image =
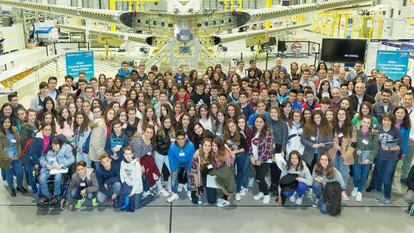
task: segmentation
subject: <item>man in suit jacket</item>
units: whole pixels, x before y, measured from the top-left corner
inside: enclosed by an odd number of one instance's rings
[[[365,101],[370,102],[368,103],[374,104],[375,102],[374,98],[366,94],[365,93],[366,88],[364,83],[357,83],[355,86],[355,94],[351,95],[350,97],[352,106],[355,112],[359,112],[360,108],[360,104]]]
[[[375,78],[376,82],[375,84],[372,84],[367,87],[366,94],[371,96],[375,98],[376,94],[384,89],[384,83],[387,78],[385,74],[383,73],[378,73]]]

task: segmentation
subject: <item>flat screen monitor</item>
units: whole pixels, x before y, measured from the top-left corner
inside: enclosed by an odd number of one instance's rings
[[[353,63],[358,61],[363,62],[365,61],[365,54],[366,50],[367,42],[366,40],[354,39],[323,39],[322,46],[321,59],[326,62],[334,62]]]

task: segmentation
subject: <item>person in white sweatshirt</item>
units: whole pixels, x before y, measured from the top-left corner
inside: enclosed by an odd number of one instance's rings
[[[123,211],[133,212],[137,209],[147,204],[154,198],[150,195],[142,199],[143,193],[142,170],[143,169],[138,159],[134,158],[133,150],[131,146],[127,146],[124,150],[124,159],[121,163],[120,168],[120,178],[122,185],[120,193],[121,209]]]
[[[296,150],[292,150],[288,156],[288,163],[282,158],[277,160],[277,164],[281,171],[281,181],[286,175],[294,176],[297,183],[293,189],[282,189],[281,195],[283,195],[283,198],[289,198],[291,202],[295,203],[298,205],[302,205],[302,200],[304,195],[308,189],[308,186],[312,186],[313,178],[306,164],[302,159],[300,152]]]

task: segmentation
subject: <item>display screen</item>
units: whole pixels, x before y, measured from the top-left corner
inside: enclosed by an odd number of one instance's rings
[[[347,39],[323,39],[322,44],[322,48],[321,59],[326,62],[350,62],[350,63],[359,61],[361,62],[365,62],[365,53],[367,44],[367,40]]]

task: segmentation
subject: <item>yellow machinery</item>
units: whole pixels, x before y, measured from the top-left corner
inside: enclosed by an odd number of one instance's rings
[[[161,0],[109,0],[109,10],[117,10],[116,7],[116,3],[119,2],[127,2],[128,4],[128,11],[134,11],[138,12],[139,10],[144,11],[145,9],[145,3],[157,3]],[[111,31],[116,31],[116,26],[117,25],[113,24],[111,26]],[[141,6],[141,9],[139,9],[139,6]]]

